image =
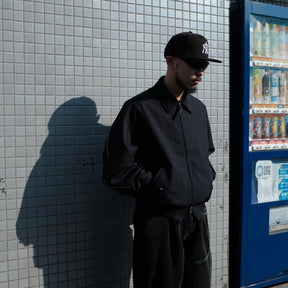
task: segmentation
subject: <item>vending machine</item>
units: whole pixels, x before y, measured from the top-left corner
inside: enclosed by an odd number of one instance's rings
[[[230,224],[230,250],[229,261],[230,287],[269,287],[275,284],[288,282],[288,8],[279,6],[249,1],[236,1],[231,4],[230,16],[231,22],[230,36],[231,65],[230,78],[231,91],[230,100]]]

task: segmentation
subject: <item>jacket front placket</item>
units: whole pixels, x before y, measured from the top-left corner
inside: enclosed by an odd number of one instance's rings
[[[185,134],[185,131],[183,121],[183,117],[182,113],[191,113],[188,107],[184,106],[186,108],[184,109],[183,110],[183,105],[181,101],[178,101],[177,113],[180,124],[181,133],[183,141],[185,157],[186,161],[187,168],[191,190],[189,194],[190,195],[190,199],[189,200],[191,204],[193,200],[192,197],[193,185],[191,171],[190,166],[189,155],[189,151],[187,143],[187,138]]]

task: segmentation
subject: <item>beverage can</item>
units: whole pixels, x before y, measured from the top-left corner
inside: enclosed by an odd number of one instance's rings
[[[270,128],[271,131],[270,134],[272,138],[278,138],[278,117],[273,117],[271,119],[270,126],[271,130]]]
[[[250,102],[253,103],[254,101],[254,85],[253,72],[253,68],[251,68],[249,69],[250,87]]]
[[[260,139],[261,137],[261,126],[262,122],[260,117],[254,117],[253,119],[252,134],[252,138],[255,139]]]
[[[264,74],[262,78],[262,102],[265,104],[269,104],[270,102],[270,71],[266,69],[265,71],[264,69]]]
[[[254,43],[253,47],[254,51],[254,55],[261,55],[262,53],[262,25],[260,21],[256,20],[255,19],[254,30]]]
[[[254,103],[258,103],[259,104],[261,103],[262,91],[262,70],[260,69],[254,69],[253,72],[253,84],[254,90],[253,88],[254,99]]]
[[[275,104],[279,103],[278,102],[278,71],[276,70],[271,70],[270,73],[270,103]]]
[[[284,25],[278,25],[278,53],[280,58],[285,59],[286,57],[286,30]]]
[[[270,57],[270,45],[271,47],[270,38],[270,34],[269,23],[265,22],[267,23],[264,23],[262,33],[262,52],[263,56]]]
[[[286,38],[286,58],[288,58],[288,26],[285,26]]]
[[[262,119],[261,128],[262,132],[261,133],[261,138],[266,139],[270,138],[270,118],[268,117],[263,117]]]
[[[286,135],[285,118],[286,117],[282,116],[278,118],[278,132],[279,136],[277,137],[281,138],[285,138]]]
[[[249,126],[249,136],[251,140],[253,137],[253,119],[252,122],[250,117]],[[288,130],[288,125],[287,128]]]
[[[271,23],[270,26],[270,39],[271,47],[270,45],[271,51],[271,56],[274,57],[278,57],[278,25]]]
[[[287,135],[288,137],[288,115],[286,115],[285,118],[285,135]]]
[[[286,71],[282,70],[283,71],[279,71],[279,78],[278,76],[279,84],[279,94],[278,103],[281,104],[285,104],[286,102],[287,85],[286,78]]]
[[[286,103],[288,103],[288,74],[286,70]]]

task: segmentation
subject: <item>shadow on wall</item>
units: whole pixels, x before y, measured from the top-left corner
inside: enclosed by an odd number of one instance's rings
[[[43,280],[32,279],[40,282],[36,284],[29,283],[29,287],[76,287],[128,288],[131,269],[132,232],[130,227],[134,205],[133,200],[122,197],[102,184],[101,180],[102,162],[102,152],[109,128],[98,123],[99,117],[95,103],[90,98],[80,97],[66,102],[54,112],[48,123],[49,134],[41,149],[41,155],[34,167],[27,182],[16,227],[19,240],[24,246],[33,245],[33,258],[35,267],[42,268]]]

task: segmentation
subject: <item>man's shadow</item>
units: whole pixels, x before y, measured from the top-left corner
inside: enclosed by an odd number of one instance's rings
[[[129,226],[132,220],[134,201],[119,195],[102,184],[101,178],[102,164],[102,153],[109,128],[98,123],[99,117],[95,103],[90,98],[80,97],[69,101],[58,107],[49,120],[48,127],[49,134],[40,151],[40,157],[33,168],[26,185],[16,226],[19,241],[25,246],[32,245],[34,266],[42,270],[44,287],[76,287],[95,287],[128,288],[131,269],[132,231]]]

